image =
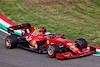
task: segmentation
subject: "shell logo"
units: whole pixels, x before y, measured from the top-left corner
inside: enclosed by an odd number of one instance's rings
[[[74,46],[71,46],[71,48],[75,49],[73,50],[77,50],[79,49]]]
[[[36,42],[35,40],[31,41],[30,44],[31,46],[35,46]]]
[[[33,42],[32,40],[32,45],[35,46],[35,41],[36,43],[35,39]]]
[[[75,46],[71,46],[71,48],[75,48]]]

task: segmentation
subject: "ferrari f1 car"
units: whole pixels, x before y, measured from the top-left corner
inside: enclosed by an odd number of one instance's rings
[[[40,53],[47,53],[50,58],[55,57],[59,59],[72,58],[84,56],[89,55],[95,52],[97,50],[93,47],[87,47],[87,43],[85,39],[81,38],[75,40],[75,42],[71,42],[71,40],[67,40],[63,38],[61,38],[65,35],[63,34],[56,36],[55,33],[46,32],[46,31],[45,27],[39,28],[41,29],[32,26],[29,24],[22,24],[20,25],[12,26],[8,28],[6,29],[8,29],[8,33],[12,34],[8,36],[5,39],[5,44],[8,49],[9,47],[9,49],[18,47],[23,48],[25,49],[34,51]],[[14,35],[14,30],[19,30],[19,28],[22,32],[22,34],[21,35],[15,34]]]

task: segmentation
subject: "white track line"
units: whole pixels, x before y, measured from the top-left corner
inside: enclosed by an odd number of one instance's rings
[[[8,32],[0,28],[0,32],[1,31],[9,35],[10,35]]]
[[[94,56],[100,56],[100,54],[91,54]]]

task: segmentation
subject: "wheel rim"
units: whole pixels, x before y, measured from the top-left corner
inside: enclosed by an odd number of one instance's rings
[[[53,48],[52,47],[48,47],[48,55],[52,56],[53,54]]]
[[[10,43],[9,39],[6,39],[6,44],[9,48],[10,45]]]

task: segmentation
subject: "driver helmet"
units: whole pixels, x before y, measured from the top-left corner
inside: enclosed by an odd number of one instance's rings
[[[40,29],[39,28],[39,32],[43,33],[44,35],[46,31],[46,29],[44,27]]]

